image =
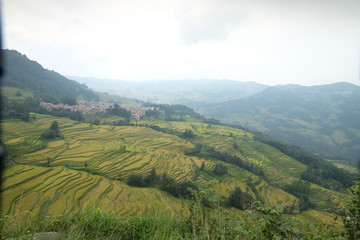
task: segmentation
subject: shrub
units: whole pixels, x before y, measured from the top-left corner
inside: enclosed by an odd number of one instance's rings
[[[213,170],[211,171],[215,174],[218,175],[222,175],[227,174],[227,167],[221,164],[216,164]]]
[[[131,186],[138,187],[145,187],[146,185],[146,184],[142,175],[138,174],[130,174],[128,177],[127,184]]]
[[[230,194],[228,201],[229,205],[236,208],[241,210],[245,210],[250,208],[253,202],[253,198],[248,194],[241,191],[240,187],[236,187]]]

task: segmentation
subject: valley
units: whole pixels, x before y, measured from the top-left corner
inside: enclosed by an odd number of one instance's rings
[[[58,217],[72,216],[76,218],[92,209],[98,214],[134,221],[150,214],[165,214],[169,222],[175,217],[188,227],[183,231],[201,235],[202,230],[210,236],[209,226],[228,224],[227,231],[245,236],[249,230],[260,239],[270,233],[275,236],[293,237],[298,230],[301,236],[310,236],[314,230],[304,231],[309,225],[319,229],[322,223],[331,230],[323,232],[321,236],[341,234],[343,223],[337,217],[342,214],[341,203],[350,196],[346,190],[352,185],[357,175],[337,167],[318,155],[295,146],[282,143],[256,132],[251,132],[238,125],[229,125],[212,118],[208,118],[183,105],[147,103],[104,93],[97,93],[83,85],[43,68],[35,62],[31,62],[18,52],[10,51],[11,59],[28,67],[18,69],[12,60],[8,63],[17,74],[7,76],[2,91],[2,141],[6,149],[5,168],[2,178],[2,214],[5,233],[11,236],[25,233],[34,224],[48,218],[56,222]],[[264,221],[276,221],[280,226],[260,225]],[[64,91],[54,91],[58,85],[64,87]],[[243,230],[234,227],[240,220]],[[44,89],[45,85],[51,89],[49,96]],[[280,230],[287,225],[291,231]],[[38,88],[28,85],[31,80]]]

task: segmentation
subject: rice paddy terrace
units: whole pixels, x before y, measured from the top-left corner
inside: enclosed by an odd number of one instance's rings
[[[269,205],[285,207],[292,206],[298,207],[298,198],[278,188],[300,178],[302,172],[306,171],[306,166],[289,157],[276,149],[253,140],[253,135],[245,131],[228,127],[192,122],[157,122],[158,126],[183,132],[190,128],[196,136],[191,141],[145,127],[126,126],[92,125],[46,115],[34,114],[35,120],[31,122],[25,122],[18,120],[6,120],[2,122],[3,140],[8,150],[8,157],[13,164],[5,171],[3,178],[3,213],[10,216],[32,216],[43,213],[56,214],[64,214],[88,205],[93,205],[125,215],[132,215],[160,209],[175,212],[185,211],[183,201],[157,189],[131,187],[125,184],[129,174],[147,174],[154,168],[158,174],[166,174],[181,182],[194,177],[196,171],[204,161],[206,172],[199,173],[206,179],[214,178],[218,181],[214,189],[221,195],[226,196],[237,186],[257,199]],[[218,161],[187,155],[186,151],[193,148],[195,143],[201,143],[212,147],[221,152],[227,152],[240,157],[243,161],[252,163],[264,170],[265,176],[260,177],[240,167],[222,162],[228,169],[228,174],[219,177],[211,174],[211,170]],[[321,211],[329,211],[335,204],[334,196],[342,198],[343,194],[311,184],[311,198],[316,204],[316,210],[310,210],[321,216],[328,216]],[[54,120],[58,121],[60,130],[63,135],[62,139],[46,142],[40,139],[41,134],[48,128]],[[305,219],[308,213],[303,213]],[[234,147],[235,142],[238,147]]]

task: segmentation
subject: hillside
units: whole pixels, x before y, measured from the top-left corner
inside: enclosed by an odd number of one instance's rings
[[[219,102],[236,99],[254,94],[264,90],[267,86],[253,82],[242,82],[223,79],[221,80],[208,79],[200,80],[171,80],[161,80],[139,81],[126,81],[79,77],[69,76],[69,78],[85,84],[95,90],[125,97],[137,99],[148,102],[164,104],[181,104],[193,107],[201,105],[205,103],[210,103]]]
[[[138,118],[131,116],[131,112],[114,105],[109,111],[103,113],[85,114],[81,118],[72,119],[62,116],[61,112],[45,111],[29,99],[40,98],[42,93],[25,86],[5,87],[5,95],[8,99],[3,110],[7,113],[1,123],[2,138],[6,151],[6,168],[3,175],[2,198],[2,211],[6,231],[11,231],[37,219],[80,214],[83,208],[94,208],[127,218],[153,213],[160,214],[168,213],[183,219],[202,218],[202,226],[206,226],[204,218],[193,210],[196,204],[201,211],[211,214],[228,214],[233,224],[249,217],[258,223],[271,216],[280,221],[280,217],[294,216],[303,224],[310,222],[329,222],[338,211],[339,200],[346,197],[345,189],[351,185],[355,176],[334,166],[315,155],[293,146],[283,145],[245,130],[225,125],[214,119],[207,119],[186,106],[148,103],[141,107],[140,102],[133,104],[145,113]],[[121,102],[127,99],[101,93],[101,98]],[[30,81],[36,77],[28,71]],[[68,110],[70,117],[76,112]],[[57,86],[49,84],[50,88]],[[25,110],[27,117],[23,116]]]
[[[186,129],[191,129],[196,136],[193,140],[180,138],[175,135],[159,132],[147,127],[131,126],[116,127],[107,125],[96,126],[85,123],[79,123],[68,119],[36,114],[33,116],[34,122],[25,122],[17,120],[4,121],[2,125],[4,132],[3,137],[8,153],[8,159],[13,165],[5,171],[3,190],[4,195],[3,208],[6,214],[14,213],[20,209],[36,209],[33,213],[40,211],[54,211],[61,213],[76,209],[87,203],[105,204],[106,208],[130,214],[152,209],[146,206],[150,199],[153,198],[151,205],[156,206],[171,207],[180,212],[178,200],[152,188],[147,189],[149,196],[136,198],[139,203],[126,206],[112,203],[116,201],[123,201],[129,197],[137,195],[138,189],[129,187],[125,184],[129,174],[148,174],[153,168],[160,175],[165,173],[180,182],[192,179],[204,161],[204,170],[199,173],[205,179],[217,179],[215,190],[225,198],[237,186],[255,198],[271,206],[276,206],[297,212],[299,208],[299,202],[297,198],[283,190],[288,183],[299,179],[306,170],[306,166],[276,149],[253,140],[253,135],[242,130],[221,126],[212,125],[196,122],[168,122],[158,123],[159,127],[171,129],[175,132],[182,132]],[[203,157],[186,154],[198,143],[211,147],[223,153],[227,152],[239,157],[244,162],[256,166],[264,172],[260,175],[252,170],[248,170],[212,157]],[[312,184],[310,197],[316,210],[329,211],[335,206],[333,196],[343,197],[343,194]],[[54,120],[58,121],[63,139],[47,142],[40,139],[41,134]],[[213,175],[212,170],[218,162],[228,167],[228,173],[221,176]],[[106,199],[112,199],[110,205]],[[26,199],[38,199],[30,201]],[[238,147],[234,147],[235,142]]]
[[[38,63],[29,59],[24,55],[14,50],[3,50],[4,56],[4,65],[5,73],[2,82],[2,86],[22,89],[26,90],[42,100],[42,101],[56,103],[62,102],[63,103],[72,103],[78,98],[83,98],[89,100],[95,100],[99,99],[97,95],[84,85],[72,80],[68,79],[56,72],[45,69]]]
[[[311,150],[331,159],[348,160],[352,163],[355,164],[360,154],[360,124],[360,104],[360,87],[347,83],[336,83],[327,85],[308,87],[294,85],[290,85],[270,87],[261,92],[246,98],[220,103],[208,105],[197,110],[201,113],[227,122],[241,125],[252,130],[259,131],[288,143],[294,144]]]

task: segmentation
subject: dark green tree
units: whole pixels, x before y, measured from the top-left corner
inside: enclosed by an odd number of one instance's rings
[[[57,121],[53,121],[49,129],[45,130],[41,136],[41,139],[46,140],[53,139],[61,137],[61,135],[58,122]]]
[[[202,171],[205,171],[206,165],[205,167],[205,162],[203,160],[200,168]]]
[[[250,195],[241,191],[240,187],[236,187],[230,194],[228,201],[229,205],[236,208],[241,210],[245,210],[250,208],[254,200],[253,199]]]
[[[142,175],[138,174],[130,174],[128,177],[127,184],[131,186],[138,187],[145,187],[146,185],[146,184]]]
[[[304,211],[310,208],[314,207],[314,205],[310,200],[309,196],[310,190],[310,183],[305,181],[297,180],[299,181],[295,181],[290,184],[285,186],[284,189],[287,192],[299,198],[300,201],[299,206],[301,211]]]
[[[147,185],[156,185],[159,180],[159,177],[156,172],[155,168],[152,168],[152,169],[148,175],[146,176],[145,176],[144,180]]]
[[[223,165],[218,163],[218,165],[217,163],[212,171],[214,174],[218,175],[222,175],[227,174],[227,167]]]
[[[186,129],[184,133],[183,132],[183,137],[188,138],[193,138],[195,136],[191,129]]]

